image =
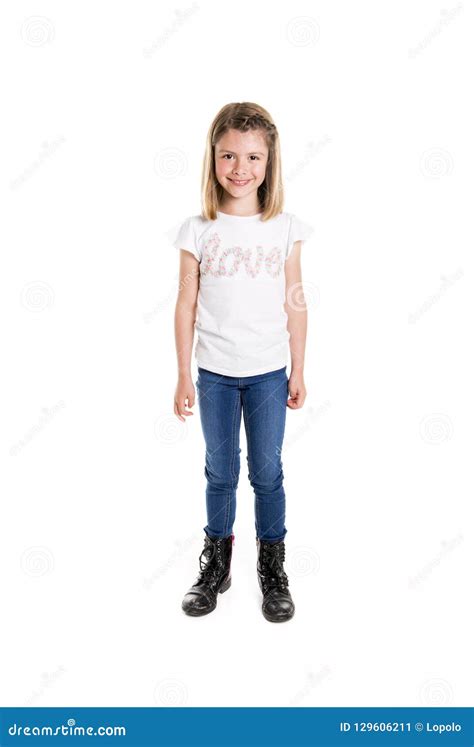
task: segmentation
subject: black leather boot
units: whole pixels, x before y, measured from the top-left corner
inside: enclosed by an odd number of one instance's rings
[[[261,541],[257,538],[258,557],[257,570],[259,584],[263,594],[262,613],[267,620],[273,622],[283,622],[293,618],[295,607],[288,587],[289,581],[283,567],[283,563],[285,559],[285,545],[284,541],[273,543]]]
[[[200,616],[212,612],[217,606],[217,594],[225,592],[231,585],[231,574],[230,570],[234,535],[224,538],[211,538],[205,531],[205,541],[204,548],[199,558],[200,570],[198,577],[193,585],[185,595],[182,604],[182,608],[186,614],[193,616]]]

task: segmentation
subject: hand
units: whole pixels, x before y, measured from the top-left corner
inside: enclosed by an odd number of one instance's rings
[[[188,407],[193,407],[195,402],[195,390],[192,379],[191,374],[180,374],[179,376],[174,398],[174,412],[179,419],[183,422],[186,422],[183,416],[195,415],[190,410],[186,410],[186,399]]]
[[[293,409],[298,409],[302,408],[307,395],[303,374],[302,372],[293,372],[292,370],[288,382],[288,388],[290,397],[287,401],[287,406]]]

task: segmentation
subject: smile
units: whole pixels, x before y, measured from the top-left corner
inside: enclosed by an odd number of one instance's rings
[[[230,179],[230,180],[234,185],[239,186],[244,186],[250,182],[252,180],[240,180]]]

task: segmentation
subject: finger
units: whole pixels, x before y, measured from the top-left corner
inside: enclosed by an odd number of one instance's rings
[[[175,401],[174,406],[174,411],[178,418],[183,422],[185,422],[185,421],[180,412],[179,406],[177,401]]]
[[[298,409],[301,407],[302,401],[302,393],[298,390],[295,395],[292,399],[293,403],[293,409]]]
[[[184,398],[182,410],[181,409],[182,414],[186,416],[192,415],[195,414],[188,409],[191,405],[192,406],[190,403],[190,398],[189,396]]]

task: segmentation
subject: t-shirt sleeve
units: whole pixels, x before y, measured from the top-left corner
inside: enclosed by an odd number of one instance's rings
[[[301,220],[296,216],[292,214],[290,218],[287,245],[285,259],[287,259],[290,255],[295,241],[305,241],[312,235],[314,228]]]
[[[178,249],[182,249],[191,252],[200,263],[201,259],[201,254],[196,237],[194,222],[193,218],[189,217],[180,226],[173,242],[173,246]]]

